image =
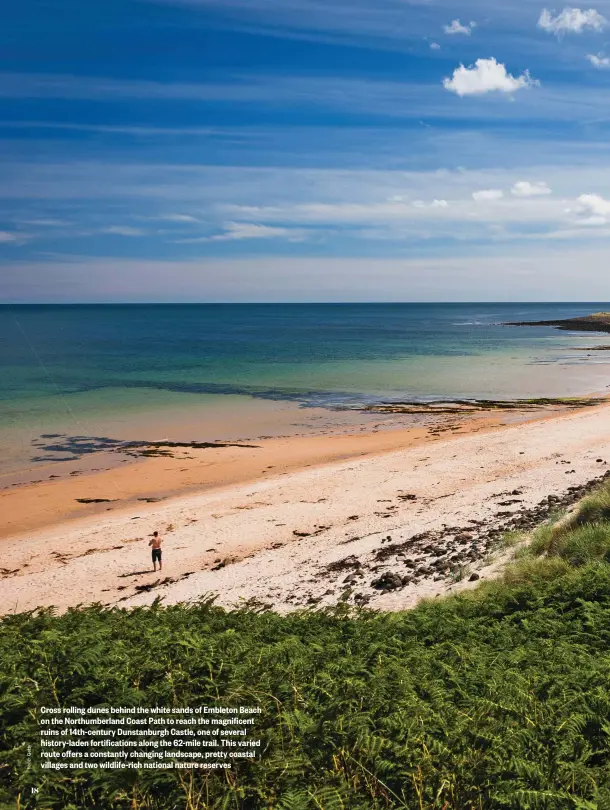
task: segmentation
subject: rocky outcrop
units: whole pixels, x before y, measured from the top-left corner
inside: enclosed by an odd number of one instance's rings
[[[575,318],[543,321],[519,322],[515,322],[504,324],[508,326],[550,326],[561,330],[574,331],[581,331],[610,333],[610,312],[600,312],[586,316]]]

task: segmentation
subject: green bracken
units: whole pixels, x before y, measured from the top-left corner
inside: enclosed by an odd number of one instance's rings
[[[610,527],[607,509],[609,488],[587,498],[575,513],[555,526],[542,526],[501,579],[448,599],[426,602],[410,612],[385,614],[341,608],[281,615],[251,607],[226,612],[205,599],[199,605],[110,610],[95,606],[55,615],[49,610],[7,617],[0,623],[0,806],[52,810],[371,810],[393,808],[454,810],[543,808],[585,810],[610,808]],[[232,771],[40,771],[36,764],[37,714],[42,706],[136,705],[186,706],[203,704],[258,705],[264,710],[258,721],[262,746],[261,761],[238,762]],[[27,766],[28,744],[34,748],[32,767]]]

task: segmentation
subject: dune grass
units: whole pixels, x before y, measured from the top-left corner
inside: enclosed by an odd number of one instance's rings
[[[0,806],[54,810],[380,810],[483,810],[540,808],[590,810],[610,808],[610,520],[606,510],[608,486],[586,498],[567,519],[540,527],[501,578],[460,595],[428,602],[407,613],[383,614],[341,606],[334,610],[297,612],[284,617],[258,610],[224,611],[208,600],[197,605],[106,610],[96,605],[57,616],[48,610],[4,618],[0,626]],[[35,743],[37,713],[42,705],[200,705],[260,705],[261,761],[239,763],[231,773],[166,771],[43,772],[27,764],[28,745]]]
[[[567,523],[565,528],[569,529],[577,526],[581,526],[588,523],[595,523],[605,521],[610,521],[610,485],[607,484],[602,486],[596,491],[587,497],[581,502],[572,519]]]

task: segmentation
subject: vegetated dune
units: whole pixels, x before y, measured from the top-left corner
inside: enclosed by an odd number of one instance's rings
[[[610,489],[608,483],[559,522],[547,521],[531,534],[506,538],[517,545],[517,556],[500,577],[464,594],[423,603],[413,611],[392,614],[347,607],[296,612],[283,617],[253,604],[227,612],[208,599],[192,605],[152,606],[129,610],[94,606],[57,615],[49,610],[7,617],[0,623],[0,657],[5,675],[0,683],[0,729],[5,751],[0,777],[0,805],[34,808],[30,784],[37,787],[36,803],[52,810],[95,807],[212,810],[230,806],[240,810],[277,810],[344,807],[353,810],[423,809],[607,807],[610,799],[608,718],[610,704]],[[235,762],[230,770],[42,770],[36,765],[39,707],[56,706],[244,706],[261,708],[251,735],[261,740],[260,756]],[[34,752],[34,766],[25,767],[29,749]]]

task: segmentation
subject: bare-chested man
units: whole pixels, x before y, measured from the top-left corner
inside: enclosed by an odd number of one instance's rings
[[[154,531],[149,544],[152,548],[152,560],[154,573],[157,569],[157,561],[159,564],[159,570],[162,571],[162,552],[161,547],[162,539],[158,532],[159,531]]]

